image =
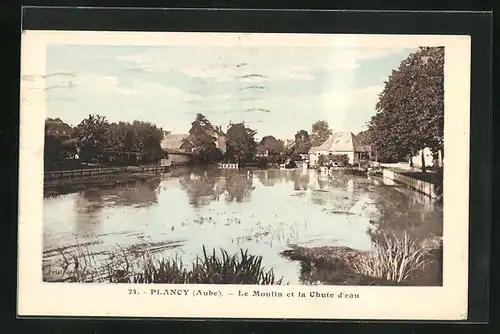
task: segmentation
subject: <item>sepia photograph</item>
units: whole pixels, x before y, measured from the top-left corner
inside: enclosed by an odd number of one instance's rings
[[[450,200],[444,183],[463,178],[468,160],[457,166],[468,138],[444,129],[468,119],[457,111],[451,123],[445,116],[445,66],[461,65],[461,59],[446,63],[456,54],[458,41],[448,49],[446,38],[367,35],[336,35],[163,33],[162,43],[147,42],[147,35],[140,37],[105,38],[105,33],[36,32],[48,41],[30,38],[31,47],[44,51],[44,56],[23,67],[21,105],[37,114],[36,119],[20,118],[32,138],[32,180],[43,186],[35,197],[41,202],[31,208],[40,215],[40,233],[26,230],[26,243],[35,242],[30,253],[41,262],[28,270],[45,286],[65,286],[64,291],[81,286],[121,286],[125,284],[166,284],[182,290],[182,286],[268,286],[249,295],[282,297],[271,288],[316,287],[444,287],[444,276],[466,275],[467,224],[456,221],[455,236],[445,237],[446,226],[443,203]],[[448,266],[462,259],[454,273],[444,270],[445,252],[450,252]],[[460,197],[455,215],[466,217],[467,206]],[[175,294],[177,290],[165,286],[163,295]],[[325,297],[322,292],[307,292],[308,297]],[[343,296],[359,300],[358,291]],[[465,39],[464,55],[467,59],[469,39]],[[148,294],[158,291],[151,285]]]
[[[442,205],[444,90],[444,47],[395,48],[346,47],[151,47],[58,45],[47,49],[46,88],[47,116],[45,123],[44,158],[43,281],[139,283],[441,285]]]

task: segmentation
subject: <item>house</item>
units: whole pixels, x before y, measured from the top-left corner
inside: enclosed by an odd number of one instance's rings
[[[268,157],[269,155],[269,150],[264,147],[265,146],[259,145],[257,148],[256,153],[256,157]]]
[[[161,144],[162,149],[168,154],[167,158],[161,160],[160,164],[164,166],[176,165],[189,164],[192,160],[192,155],[191,151],[181,148],[185,142],[188,137],[188,134],[167,134],[162,141]]]
[[[69,139],[70,138],[73,131],[73,128],[68,124],[64,122],[59,118],[51,119],[52,118],[47,118],[45,122],[45,134],[59,137],[63,137],[67,139]]]
[[[315,165],[320,155],[332,156],[333,155],[347,155],[351,165],[362,160],[371,158],[371,147],[368,145],[360,145],[356,136],[351,132],[335,132],[324,142],[318,146],[312,147],[309,151],[309,159],[310,165]]]

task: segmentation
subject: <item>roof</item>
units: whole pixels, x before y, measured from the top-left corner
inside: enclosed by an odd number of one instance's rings
[[[162,139],[161,145],[162,149],[167,150],[179,150],[184,141],[188,136],[187,134],[167,134],[169,135],[165,135],[163,141]]]
[[[69,124],[65,123],[59,118],[54,119],[48,118],[45,121],[46,132],[49,134],[54,135],[65,135],[69,136],[71,133],[73,129],[72,128]]]
[[[311,147],[308,153],[315,153],[319,151],[334,152],[369,152],[370,150],[369,145],[359,145],[356,136],[351,132],[335,132],[322,144],[319,146]]]

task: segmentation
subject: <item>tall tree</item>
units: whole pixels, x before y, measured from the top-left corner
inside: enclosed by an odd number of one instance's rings
[[[227,132],[227,143],[226,156],[228,159],[239,163],[244,162],[252,161],[255,155],[256,151],[257,145],[254,138],[256,131],[247,127],[242,123],[237,123],[231,125]]]
[[[284,145],[283,141],[277,140],[274,136],[270,135],[263,137],[259,143],[259,147],[260,147],[268,151],[268,153],[273,155],[280,154],[282,153],[284,149]]]
[[[97,162],[102,160],[103,154],[108,144],[106,134],[109,126],[108,122],[104,116],[96,115],[92,115],[92,114],[78,124],[74,130],[74,136],[77,140],[77,144],[80,150],[79,155],[82,162]]]
[[[389,77],[376,105],[376,113],[369,123],[370,138],[377,151],[389,156],[399,159],[406,157],[414,156],[417,152],[427,147],[431,149],[436,155],[439,150],[443,153],[444,110],[444,47],[421,47],[418,51],[409,55]]]
[[[294,154],[307,154],[309,151],[311,147],[311,141],[308,132],[305,130],[299,130],[295,135],[295,143],[293,151]]]
[[[311,138],[311,142],[312,146],[318,146],[325,142],[329,137],[332,133],[332,131],[329,126],[327,121],[323,120],[321,120],[316,122],[312,125]]]
[[[192,126],[189,132],[188,142],[191,144],[193,153],[195,154],[195,159],[201,163],[210,163],[220,158],[221,154],[220,150],[217,149],[215,133],[213,126],[207,118],[202,114],[198,113],[195,120],[191,124]]]

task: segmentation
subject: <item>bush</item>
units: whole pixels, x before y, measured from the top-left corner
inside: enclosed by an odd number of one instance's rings
[[[334,154],[330,156],[330,160],[334,163],[338,164],[339,165],[347,165],[349,162],[349,158],[347,154]]]
[[[317,163],[319,166],[323,166],[327,164],[331,160],[328,157],[322,154],[318,157]]]

